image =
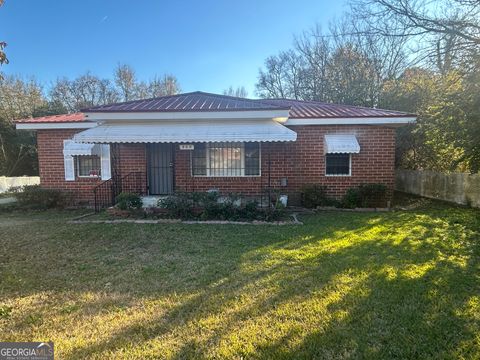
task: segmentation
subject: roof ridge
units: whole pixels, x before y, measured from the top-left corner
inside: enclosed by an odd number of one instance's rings
[[[195,91],[195,92],[182,93],[170,95],[166,95],[147,98],[141,99],[132,100],[120,102],[116,102],[107,104],[97,105],[86,108],[84,108],[80,109],[80,112],[88,112],[89,109],[98,108],[114,105],[123,105],[128,104],[145,101],[155,100],[168,98],[179,97],[177,96],[188,95],[197,93],[201,93],[199,91]]]
[[[108,104],[98,105],[80,109],[80,112],[88,112],[88,110],[93,109],[111,106],[112,105],[126,105],[141,102],[157,100],[163,99],[172,98],[183,96],[187,96],[196,94],[200,94],[213,97],[219,97],[231,99],[240,101],[253,102],[258,102],[257,99],[244,98],[222,94],[218,94],[200,91],[194,91],[192,92],[181,93],[177,94],[160,96],[148,98],[132,100],[128,101],[118,102]],[[264,103],[263,104],[274,109],[279,107],[272,104]]]

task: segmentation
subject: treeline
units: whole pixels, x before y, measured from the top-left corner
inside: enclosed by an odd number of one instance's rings
[[[36,157],[36,149],[35,136],[31,132],[15,130],[14,121],[18,119],[75,112],[87,107],[144,98],[175,94],[181,91],[179,83],[175,76],[171,75],[154,76],[150,81],[140,81],[137,77],[133,68],[127,65],[120,65],[114,70],[112,78],[101,78],[88,72],[74,79],[60,78],[55,81],[47,88],[34,79],[26,79],[16,76],[0,76],[0,176],[34,175],[38,173]]]
[[[302,99],[401,110],[418,114],[417,124],[399,129],[397,139],[397,166],[414,169],[430,169],[442,171],[461,171],[478,172],[480,168],[480,2],[468,0],[441,0],[434,2],[415,0],[351,0],[350,9],[343,18],[331,24],[328,30],[324,31],[318,26],[296,37],[292,47],[266,59],[264,68],[260,70],[256,89],[259,97],[278,97]]]

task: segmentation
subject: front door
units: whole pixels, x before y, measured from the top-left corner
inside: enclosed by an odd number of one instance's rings
[[[149,187],[149,194],[156,195],[171,194],[174,190],[174,153],[172,144],[148,144],[147,148]]]

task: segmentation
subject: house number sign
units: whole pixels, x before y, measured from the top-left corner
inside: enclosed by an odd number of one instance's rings
[[[179,144],[179,149],[182,150],[194,150],[194,145],[192,144],[181,144],[180,146]]]

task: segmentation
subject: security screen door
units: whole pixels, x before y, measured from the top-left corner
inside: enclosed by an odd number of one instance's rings
[[[174,152],[172,144],[148,144],[147,147],[148,169],[149,189],[149,194],[154,195],[172,194],[174,190]]]

